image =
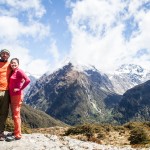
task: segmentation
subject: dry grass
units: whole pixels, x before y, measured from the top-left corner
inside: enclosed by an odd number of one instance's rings
[[[70,137],[85,141],[90,141],[95,142],[100,144],[111,145],[119,146],[130,145],[130,143],[129,138],[132,130],[138,127],[144,129],[150,139],[150,123],[146,122],[148,123],[131,122],[122,126],[115,126],[108,124],[98,124],[96,125],[86,124],[73,127],[55,127],[45,128],[33,129],[32,132],[35,132],[47,134],[51,134],[59,136],[70,136]],[[146,143],[148,144],[137,144],[131,146],[135,147],[150,147],[150,143]]]
[[[48,134],[60,136],[64,135],[65,133],[68,129],[68,127],[62,127],[56,126],[56,127],[42,128],[38,128],[32,129],[32,132],[35,133],[39,133]]]
[[[14,130],[14,125],[13,121],[9,116],[6,123],[6,131],[11,132],[15,131]],[[21,127],[22,133],[24,133],[28,134],[32,133],[32,131],[29,126],[24,123],[23,122]]]
[[[137,122],[130,122],[121,126],[117,126],[108,124],[87,124],[71,127],[60,127],[58,126],[46,128],[38,128],[30,129],[27,125],[23,124],[22,125],[22,133],[42,133],[46,135],[48,134],[52,135],[63,136],[69,136],[72,138],[78,139],[84,141],[91,141],[100,144],[108,145],[121,146],[130,145],[131,141],[129,140],[131,136],[134,132],[133,131],[137,129],[142,130],[140,129],[144,130],[144,133],[146,133],[147,138],[150,139],[150,122],[143,122],[145,123]],[[146,142],[144,141],[138,144],[133,144],[132,147],[139,149],[143,148],[150,149],[150,140],[146,140]],[[6,128],[6,130],[10,132],[13,131],[13,122],[11,118],[8,118]],[[139,131],[138,135],[140,133]]]

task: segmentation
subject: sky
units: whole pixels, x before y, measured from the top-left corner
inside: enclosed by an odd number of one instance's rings
[[[47,72],[52,72],[60,66],[69,61],[83,65],[93,65],[98,69],[104,72],[112,72],[122,64],[136,64],[148,69],[150,68],[150,0],[75,0],[0,0],[0,49],[6,49],[10,50],[11,55],[10,59],[16,57],[20,59],[20,68],[29,73],[37,77],[38,77]]]

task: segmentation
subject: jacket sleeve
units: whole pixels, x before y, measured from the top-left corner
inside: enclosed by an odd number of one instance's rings
[[[20,89],[21,90],[23,90],[25,87],[26,89],[26,87],[30,82],[30,80],[28,76],[21,70],[19,71],[22,77],[22,78],[24,81]]]

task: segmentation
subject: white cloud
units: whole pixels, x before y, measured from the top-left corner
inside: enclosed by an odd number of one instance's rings
[[[10,41],[11,40],[15,40],[20,37],[23,36],[32,36],[34,39],[35,37],[39,39],[40,38],[42,38],[48,35],[49,33],[49,27],[37,22],[33,22],[27,25],[26,25],[21,22],[19,22],[18,18],[13,17],[9,17],[4,16],[0,17],[1,22],[0,25],[1,32],[0,37],[0,39],[5,39]]]
[[[149,28],[150,24],[150,10],[145,11],[142,5],[149,2],[149,0],[135,0],[131,1],[129,0],[125,1],[117,0],[89,0],[77,1],[67,0],[66,2],[72,11],[71,16],[68,16],[68,26],[72,35],[70,52],[69,57],[73,58],[74,60],[84,64],[92,64],[105,71],[112,70],[117,66],[123,63],[135,63],[140,64],[146,67],[150,65],[149,57],[150,59],[150,32]],[[46,25],[41,21],[45,21],[44,14],[47,13],[42,0],[0,0],[0,18],[1,22],[0,27],[1,31],[0,38],[0,48],[7,48],[11,50],[11,56],[20,58],[22,68],[34,74],[40,74],[49,69],[50,65],[55,68],[60,62],[60,60],[64,54],[60,54],[62,50],[58,50],[56,40],[51,37],[51,30],[50,25]],[[47,49],[50,55],[50,60],[42,60],[35,56],[31,56],[31,51],[33,42],[37,48],[39,44],[43,49]],[[127,40],[124,35],[124,31],[129,31],[127,27],[126,20],[134,18],[133,26],[137,24],[137,28],[133,30],[129,39]],[[137,52],[142,49],[147,49],[147,54],[136,58]],[[47,45],[51,44],[49,49],[45,48],[45,42]],[[50,0],[49,3],[53,3]]]
[[[20,67],[27,72],[37,75],[41,75],[47,70],[49,65],[47,60],[38,59],[37,56],[35,59],[35,56],[31,56],[31,49],[30,45],[32,45],[32,42],[37,43],[41,42],[44,39],[50,35],[50,27],[49,25],[45,25],[40,19],[46,12],[46,11],[41,2],[41,0],[31,0],[33,1],[27,0],[1,0],[0,3],[0,21],[1,19],[0,27],[1,31],[0,36],[0,47],[1,49],[6,48],[10,50],[11,54],[11,55],[10,59],[14,57],[16,57],[20,59]],[[30,49],[26,48],[30,47]]]
[[[49,62],[46,60],[38,59],[34,59],[36,60],[31,60],[28,64],[26,68],[27,71],[31,74],[37,77],[41,77],[39,76],[43,75],[43,73],[47,72],[50,68]]]
[[[10,6],[11,15],[14,14],[16,15],[17,13],[25,11],[30,12],[30,15],[32,15],[36,17],[42,17],[46,12],[46,11],[41,3],[41,0],[1,0],[0,3],[0,4],[4,4],[8,6],[9,8]]]
[[[7,39],[7,41],[16,40],[17,38],[17,40],[22,38],[22,36],[29,37],[31,37],[37,40],[42,39],[49,35],[50,33],[50,26],[48,25],[46,25],[39,20],[38,17],[42,17],[46,11],[40,0],[31,0],[33,1],[27,0],[2,0],[0,3],[1,8],[0,15],[1,24],[0,25],[1,32],[0,37],[1,40]]]
[[[31,52],[30,50],[26,48],[26,43],[30,43],[30,41],[24,41],[24,38],[21,37],[32,37],[34,41],[35,39],[36,41],[40,40],[45,37],[48,36],[49,32],[49,27],[47,27],[42,24],[37,22],[33,22],[32,24],[26,25],[25,25],[16,18],[14,17],[9,17],[4,16],[0,17],[1,22],[0,26],[1,30],[0,39],[0,45],[1,49],[6,48],[10,50],[11,54],[11,58],[16,57],[20,59],[20,67],[26,71],[30,72],[31,74],[42,75],[46,70],[48,65],[46,60],[38,60],[33,57],[35,56],[31,56]],[[40,65],[41,69],[39,71],[39,67]],[[31,66],[29,65],[31,62]],[[40,63],[41,61],[41,65]],[[36,64],[37,62],[37,66]]]
[[[19,34],[20,28],[21,27],[17,19],[18,18],[7,17],[3,16],[1,17],[0,18],[1,22],[0,27],[1,31],[0,38],[3,39],[15,39],[17,38]]]
[[[59,60],[59,56],[60,58],[59,54],[58,47],[57,49],[56,41],[53,41],[51,44],[49,49],[48,50],[49,54],[50,52],[50,56],[51,54],[53,59],[54,59],[54,60],[56,64]]]
[[[19,46],[18,42],[17,44],[13,43],[14,44],[10,43],[12,44],[4,43],[2,44],[0,44],[0,46],[2,49],[5,48],[9,50],[10,52],[10,56],[9,60],[11,60],[13,58],[19,58],[20,60],[20,67],[26,70],[26,67],[28,63],[32,61],[32,56],[30,56],[29,51],[29,50],[21,46]]]
[[[150,55],[144,56],[140,58],[136,58],[136,53],[141,49],[146,49],[150,50],[150,41],[149,43],[150,36],[150,32],[149,28],[150,24],[150,10],[144,11],[142,5],[149,1],[145,0],[142,1],[140,0],[129,1],[111,0],[105,1],[107,0],[85,0],[83,1],[77,1],[76,3],[70,2],[70,6],[72,9],[72,14],[68,20],[69,27],[72,34],[72,46],[70,54],[73,58],[80,62],[92,64],[101,69],[105,71],[111,70],[123,63],[137,63],[146,66],[148,63],[150,66],[150,61],[146,58],[150,56]],[[126,20],[130,19],[132,16],[139,27],[134,31],[129,40],[125,38],[123,33],[125,30],[128,31],[128,27],[126,30]]]
[[[11,59],[12,57],[25,58],[23,57],[27,58],[25,57],[29,56],[27,61],[27,59],[26,58],[27,62],[26,60],[27,63],[30,59],[31,61],[31,58],[29,54],[29,50],[26,48],[24,48],[18,45],[20,44],[16,43],[10,43],[12,44],[6,43],[2,43],[4,44],[0,44],[0,47],[2,47],[2,49],[5,48],[9,50],[11,55]]]
[[[22,47],[17,44],[11,44],[10,46],[7,44],[0,44],[0,48],[1,47],[5,48],[9,50],[11,55],[10,56],[9,61],[13,58],[19,58],[20,64],[21,65],[19,65],[21,69],[22,69],[26,72],[27,72],[36,77],[40,77],[41,75],[47,71],[49,71],[50,67],[50,65],[48,61],[47,60],[39,59],[35,59],[33,58],[35,57],[30,55],[30,51],[27,49]]]

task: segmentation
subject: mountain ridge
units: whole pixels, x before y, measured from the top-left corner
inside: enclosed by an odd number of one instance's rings
[[[114,110],[115,114],[115,119],[122,124],[123,123],[131,121],[150,121],[150,91],[149,93],[150,85],[150,80],[146,82],[136,86],[129,90],[124,93],[122,99],[121,99],[119,104],[117,108]]]
[[[70,63],[61,69],[60,69],[52,74],[42,76],[35,85],[26,96],[26,103],[27,103],[42,110],[56,118],[67,123],[72,124],[81,123],[83,120],[88,121],[92,121],[90,120],[96,121],[96,117],[98,120],[100,114],[102,121],[111,116],[105,114],[110,114],[106,111],[109,98],[108,100],[107,95],[111,95],[112,97],[117,95],[111,90],[111,83],[107,75],[103,74],[102,75],[96,70],[87,70],[83,72],[79,71]],[[114,104],[115,106],[116,100],[113,101]]]
[[[87,67],[74,66],[71,62],[67,64],[55,72],[51,74],[45,74],[32,85],[29,91],[26,95],[26,103],[31,105],[32,107],[37,108],[58,119],[66,123],[71,125],[78,124],[86,122],[113,122],[113,117],[112,113],[113,109],[118,106],[122,98],[121,92],[128,90],[138,84],[142,83],[142,79],[140,82],[136,82],[142,77],[139,75],[135,76],[135,71],[131,75],[131,69],[129,73],[124,73],[121,75],[115,76],[117,81],[112,80],[109,75],[102,73],[97,69],[93,66],[89,68]],[[138,72],[142,73],[143,70],[141,68],[134,65],[130,65],[130,70],[133,66],[134,70],[138,69],[137,73]],[[135,80],[131,80],[136,76]],[[121,89],[121,91],[118,92],[118,89]]]

